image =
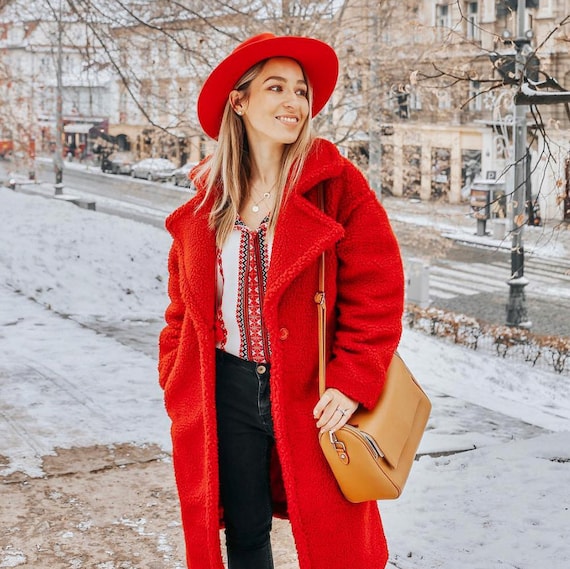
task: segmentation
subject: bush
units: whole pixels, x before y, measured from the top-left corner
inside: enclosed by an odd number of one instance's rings
[[[526,329],[501,325],[486,324],[466,315],[449,312],[431,307],[424,308],[411,304],[406,307],[405,320],[408,326],[435,336],[453,340],[454,343],[466,346],[475,350],[479,348],[480,339],[487,339],[494,347],[497,355],[504,358],[510,353],[515,356],[520,355],[524,361],[530,362],[534,367],[541,357],[558,373],[564,373],[570,354],[570,338],[555,336],[545,336],[534,334]]]

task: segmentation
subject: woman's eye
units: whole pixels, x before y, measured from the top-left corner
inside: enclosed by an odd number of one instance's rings
[[[282,91],[282,87],[279,85],[274,85],[269,88],[269,90],[276,92],[278,92]]]
[[[307,96],[307,91],[304,89],[298,89],[296,92],[297,95],[301,96],[306,98]]]

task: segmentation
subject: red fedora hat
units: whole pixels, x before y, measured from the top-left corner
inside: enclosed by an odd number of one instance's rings
[[[200,123],[205,133],[211,137],[217,139],[225,106],[230,92],[246,71],[259,62],[272,57],[286,57],[294,59],[300,63],[313,89],[312,117],[316,115],[325,106],[335,87],[338,74],[338,59],[335,52],[328,44],[312,38],[291,36],[276,36],[271,33],[264,33],[250,38],[237,46],[211,73],[205,82],[198,97],[197,110]]]

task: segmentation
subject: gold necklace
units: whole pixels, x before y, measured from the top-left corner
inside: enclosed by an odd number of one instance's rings
[[[260,204],[267,199],[271,197],[275,184],[273,184],[273,185],[269,191],[264,192],[262,196],[257,202],[253,199],[253,204],[251,207],[251,211],[255,213],[259,212],[260,208]],[[253,187],[252,189],[252,194],[254,194]]]

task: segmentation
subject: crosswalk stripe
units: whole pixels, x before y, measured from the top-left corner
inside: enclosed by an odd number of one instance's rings
[[[466,295],[470,296],[479,294],[482,291],[474,289],[474,288],[462,285],[458,286],[449,282],[448,280],[443,279],[436,276],[430,276],[429,282],[430,286],[430,291],[434,288],[440,290],[446,291],[453,292],[460,295]]]
[[[462,272],[466,272],[478,276],[485,276],[493,274],[490,278],[490,282],[497,282],[499,281],[506,282],[510,276],[510,266],[508,269],[505,265],[498,263],[484,264],[476,263],[472,264],[458,263],[454,263],[451,267],[458,269]],[[570,277],[560,276],[556,273],[544,270],[544,272],[525,266],[525,275],[529,280],[534,279],[539,282],[546,284],[560,285],[562,281],[570,281]],[[504,279],[499,278],[501,273],[504,277]],[[429,269],[435,269],[435,266]]]
[[[542,297],[550,297],[570,299],[570,288],[562,288],[560,285],[556,286],[546,286],[543,284],[531,280],[525,289],[531,294],[536,294]]]
[[[430,278],[434,275],[444,278],[449,277],[453,278],[454,282],[461,282],[467,285],[472,285],[477,288],[479,292],[494,292],[500,288],[502,288],[499,284],[496,279],[493,280],[482,275],[473,273],[465,274],[452,269],[445,268],[438,266],[434,266],[430,268]]]
[[[461,295],[472,296],[482,293],[499,293],[508,291],[507,277],[503,278],[497,277],[491,278],[482,274],[473,267],[460,267],[455,270],[450,268],[438,266],[431,266],[429,272],[429,294],[431,298],[451,299]],[[525,274],[530,281],[527,290],[530,295],[550,296],[570,299],[570,287],[566,288],[559,280],[542,276]],[[488,271],[488,266],[482,266],[478,269]]]
[[[525,267],[524,265],[525,274],[533,274],[543,276],[554,281],[559,281],[561,280],[570,282],[570,273],[562,266],[558,264],[544,261],[536,262],[532,262],[525,261]],[[493,266],[501,267],[505,267],[507,266],[499,263],[492,263]],[[510,267],[506,270],[510,271]]]

